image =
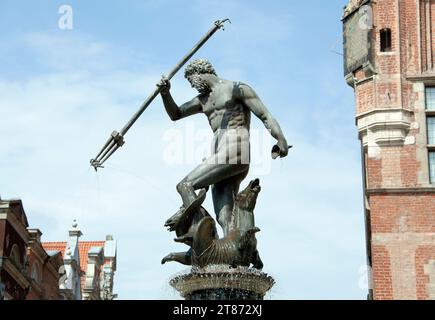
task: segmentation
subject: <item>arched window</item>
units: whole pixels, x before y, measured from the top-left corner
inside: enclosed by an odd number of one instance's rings
[[[19,247],[15,244],[12,247],[10,255],[11,262],[12,261],[19,269],[21,265],[21,261],[20,256],[21,256]]]
[[[385,29],[380,30],[380,51],[383,52],[388,52],[392,51],[392,42],[391,29],[387,28],[383,28]]]
[[[40,274],[40,270],[39,266],[37,262],[34,262],[32,268],[31,275],[32,281],[33,279],[36,283],[40,283],[40,278],[41,280]]]

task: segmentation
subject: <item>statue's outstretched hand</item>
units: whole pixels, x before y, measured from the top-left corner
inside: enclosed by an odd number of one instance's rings
[[[160,93],[164,95],[169,93],[171,86],[170,80],[165,76],[163,75],[160,81],[157,85],[160,89]]]
[[[275,159],[279,157],[283,158],[287,156],[289,148],[293,147],[288,145],[286,140],[279,140],[276,145],[273,146],[272,151],[272,158]]]

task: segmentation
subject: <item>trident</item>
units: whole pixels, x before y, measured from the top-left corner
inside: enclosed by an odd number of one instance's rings
[[[120,147],[125,143],[124,138],[125,135],[132,126],[160,92],[161,88],[157,85],[156,88],[152,94],[143,102],[139,109],[127,123],[120,132],[114,131],[111,134],[109,138],[101,150],[95,158],[90,160],[90,163],[94,168],[96,172],[98,168],[104,168],[103,163]],[[213,26],[199,41],[181,60],[169,73],[167,77],[170,80],[182,67],[203,45],[217,30],[222,29],[224,30],[224,23],[227,21],[232,22],[228,19],[215,21]]]

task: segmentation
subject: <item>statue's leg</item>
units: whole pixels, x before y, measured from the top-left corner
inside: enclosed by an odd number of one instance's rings
[[[239,191],[240,184],[247,175],[248,173],[248,169],[234,176],[213,185],[212,190],[213,201],[215,213],[217,218],[218,222],[222,228],[225,236],[227,236],[229,232],[231,227],[230,225],[235,198]]]
[[[166,221],[165,226],[169,227],[170,232],[171,231],[175,230],[179,222],[183,220],[186,212],[186,208],[191,208],[191,204],[197,202],[199,207],[202,204],[198,201],[196,201],[199,197],[196,195],[195,190],[207,188],[210,186],[218,183],[234,176],[242,175],[242,173],[245,177],[250,165],[246,164],[212,164],[212,162],[206,160],[185,177],[177,186],[177,190],[181,195],[183,202],[183,207],[176,213]],[[233,210],[228,208],[227,210]]]
[[[227,130],[216,140],[214,152],[209,158],[204,161],[193,170],[177,185],[177,189],[183,200],[183,204],[185,208],[193,202],[197,197],[194,191],[200,189],[205,188],[245,172],[249,169],[249,133],[247,129],[241,130]]]
[[[179,211],[166,221],[165,226],[169,227],[170,231],[176,230],[177,226],[189,213],[199,207],[205,198],[205,192],[208,187],[227,179],[245,172],[249,169],[249,161],[241,161],[241,154],[238,149],[237,144],[230,143],[228,144],[223,144],[217,151],[188,174],[181,182],[177,184],[177,190],[182,198],[183,204]],[[198,196],[194,191],[199,189],[202,189]]]
[[[181,182],[177,184],[177,190],[181,196],[183,201],[183,205],[186,207],[191,204],[193,200],[197,197],[195,190],[206,188],[210,186],[233,177],[247,172],[249,168],[249,164],[212,164],[211,161],[206,160],[186,176]]]

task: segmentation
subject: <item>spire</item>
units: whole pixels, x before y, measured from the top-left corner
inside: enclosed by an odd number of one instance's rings
[[[71,229],[69,231],[69,235],[64,256],[64,259],[71,259],[76,260],[77,264],[80,265],[78,251],[78,244],[80,236],[82,236],[82,233],[80,229],[78,229],[78,225],[76,220],[74,218]]]
[[[73,220],[72,226],[69,232],[69,237],[66,246],[64,256],[64,262],[65,268],[66,278],[65,282],[61,284],[60,288],[63,289],[70,290],[72,294],[75,298],[79,300],[81,299],[80,276],[80,269],[79,246],[79,239],[82,234],[81,230],[78,227],[77,221]]]

